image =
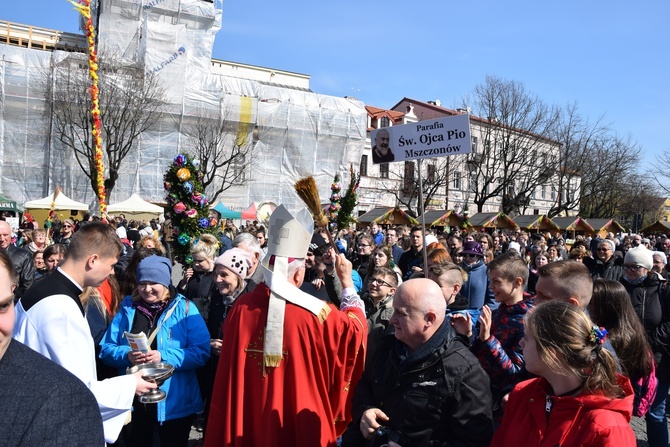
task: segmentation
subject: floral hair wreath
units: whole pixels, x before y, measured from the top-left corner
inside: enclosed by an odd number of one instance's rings
[[[589,332],[589,340],[593,343],[595,343],[599,345],[603,345],[607,336],[608,332],[605,328],[594,325]]]

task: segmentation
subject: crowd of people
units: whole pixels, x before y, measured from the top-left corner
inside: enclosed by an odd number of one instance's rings
[[[0,421],[11,445],[186,446],[192,426],[204,432],[204,446],[467,446],[544,445],[633,446],[637,444],[630,423],[632,416],[645,417],[650,447],[668,446],[666,403],[670,382],[670,290],[667,284],[670,238],[627,234],[567,239],[567,235],[506,230],[489,232],[454,229],[444,232],[402,225],[334,231],[317,230],[307,209],[290,212],[280,205],[265,225],[248,221],[238,230],[231,221],[212,214],[212,221],[223,222],[216,233],[202,235],[191,247],[192,264],[173,282],[170,223],[126,221],[124,216],[59,220],[43,230],[27,224],[17,231],[0,219],[0,376],[13,378],[0,393],[11,417]],[[149,364],[171,364],[175,372],[161,387],[167,398],[157,403],[141,403],[140,397],[158,385],[134,366]],[[145,334],[147,347],[139,350],[128,342],[128,334]],[[34,379],[40,369],[50,378],[39,383]]]

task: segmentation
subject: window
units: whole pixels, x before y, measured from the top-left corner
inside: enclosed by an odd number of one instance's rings
[[[367,176],[368,160],[368,155],[362,155],[361,158],[360,166],[359,173],[360,171],[360,176]]]
[[[390,126],[389,118],[385,116],[383,117],[381,117],[379,121],[379,128],[388,127]]]
[[[454,190],[461,190],[461,172],[453,172],[452,177],[453,177],[452,182],[452,186]]]
[[[472,136],[472,148],[471,152],[473,153],[477,153],[477,151],[478,137],[474,136]]]
[[[411,161],[405,161],[404,172],[404,189],[406,193],[410,193],[415,189],[414,178],[414,163]]]
[[[380,177],[383,178],[389,178],[389,163],[383,163],[379,165],[380,173]]]
[[[541,198],[544,199],[546,198],[546,185],[542,185],[541,188]]]
[[[436,168],[435,164],[430,164],[428,165],[427,166],[427,181],[430,185],[431,184],[435,183],[436,175]]]

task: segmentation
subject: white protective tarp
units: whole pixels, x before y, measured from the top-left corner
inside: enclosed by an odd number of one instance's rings
[[[220,0],[212,3],[200,0],[111,0],[103,3],[99,21],[99,48],[157,74],[167,87],[169,112],[149,131],[143,133],[123,163],[119,179],[107,203],[119,202],[136,193],[153,202],[164,201],[163,175],[177,153],[193,151],[194,142],[193,125],[205,122],[224,123],[223,132],[225,145],[240,143],[251,150],[245,173],[246,183],[234,186],[217,198],[233,209],[242,210],[252,202],[274,202],[293,207],[299,202],[292,185],[301,177],[314,174],[323,200],[327,200],[334,175],[338,172],[347,180],[350,163],[358,165],[365,142],[367,116],[363,104],[357,100],[334,97],[252,80],[211,73],[211,51],[215,34],[220,27],[222,5]],[[51,102],[44,80],[63,75],[64,67],[75,62],[85,76],[87,55],[58,51],[52,52],[0,45],[0,190],[20,202],[49,194],[59,185],[65,193],[83,199],[93,210],[97,209],[95,196],[89,180],[82,172],[71,151],[60,142],[51,122]]]

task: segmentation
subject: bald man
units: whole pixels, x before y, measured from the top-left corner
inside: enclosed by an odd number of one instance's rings
[[[15,302],[22,297],[25,292],[32,284],[35,273],[34,265],[32,259],[32,255],[29,251],[19,248],[12,243],[12,230],[9,224],[5,221],[0,221],[0,246],[9,256],[17,272],[18,278],[18,284],[14,291]]]
[[[395,333],[383,340],[355,390],[352,409],[353,421],[343,436],[342,447],[363,446],[366,441],[382,435],[377,431],[382,424],[390,430],[385,441],[392,441],[400,445],[481,445],[488,445],[492,436],[491,398],[488,376],[468,348],[468,341],[457,333],[445,320],[446,302],[440,287],[431,279],[411,279],[398,287],[393,302],[393,315],[388,323],[394,327]]]

